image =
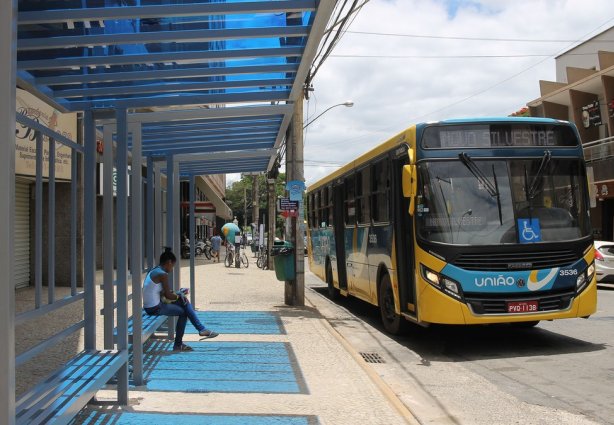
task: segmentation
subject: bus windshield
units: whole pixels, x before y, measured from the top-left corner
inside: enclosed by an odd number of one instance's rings
[[[530,159],[485,160],[475,159],[464,153],[458,159],[423,162],[419,164],[419,186],[416,213],[417,236],[427,241],[450,244],[487,245],[566,241],[573,240],[590,235],[590,223],[586,203],[587,187],[580,159],[554,158],[547,152],[542,158]]]

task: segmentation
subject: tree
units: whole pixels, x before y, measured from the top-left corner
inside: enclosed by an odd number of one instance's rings
[[[267,211],[267,201],[268,197],[266,176],[262,175],[254,176],[244,175],[241,179],[235,182],[230,186],[226,188],[226,194],[225,198],[226,202],[233,211],[233,215],[236,216],[241,226],[245,223],[250,223],[251,212],[253,207],[251,193],[252,192],[253,178],[258,178],[258,192],[259,196],[258,203],[258,209]],[[285,196],[285,192],[286,178],[285,173],[280,173],[277,178],[275,186],[276,198]],[[283,229],[283,219],[277,215],[276,228]],[[245,211],[244,208],[247,197],[247,214],[248,220],[244,220]]]

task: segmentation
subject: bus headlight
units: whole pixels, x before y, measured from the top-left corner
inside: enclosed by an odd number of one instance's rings
[[[587,273],[586,271],[587,276],[587,280],[589,283],[593,280],[595,273],[596,269],[594,261],[593,263],[591,263],[587,269]]]
[[[421,265],[422,275],[425,280],[429,283],[443,292],[459,300],[462,300],[462,295],[461,288],[459,283],[443,275],[434,271],[423,265]]]
[[[584,272],[579,275],[576,281],[576,290],[578,294],[591,282],[594,277],[595,273],[595,265],[593,261],[587,268]]]

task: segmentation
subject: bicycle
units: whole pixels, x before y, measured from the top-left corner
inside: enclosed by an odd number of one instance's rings
[[[259,249],[256,264],[258,268],[263,269],[263,270],[268,269],[268,250],[264,249],[264,247],[260,245]]]
[[[235,248],[232,244],[227,247],[224,263],[227,268],[232,267],[233,264],[238,268],[242,266],[248,269],[249,265],[249,261],[247,256],[244,250],[241,251],[237,258],[235,255]]]
[[[224,259],[224,263],[227,268],[231,267],[234,263],[234,245],[230,245],[226,247],[226,254]]]
[[[248,268],[249,266],[249,261],[247,255],[245,254],[245,250],[241,250],[240,259],[241,266]]]

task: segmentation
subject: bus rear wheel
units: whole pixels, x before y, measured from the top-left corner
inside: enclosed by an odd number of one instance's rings
[[[340,293],[338,289],[334,287],[333,279],[332,270],[330,263],[331,262],[327,262],[326,269],[326,282],[328,286],[328,294],[330,299],[332,300],[336,300],[339,296]]]
[[[406,323],[405,319],[396,313],[394,295],[389,275],[385,274],[381,279],[378,297],[380,311],[382,322],[386,331],[392,334],[399,334],[403,332],[406,327]]]

